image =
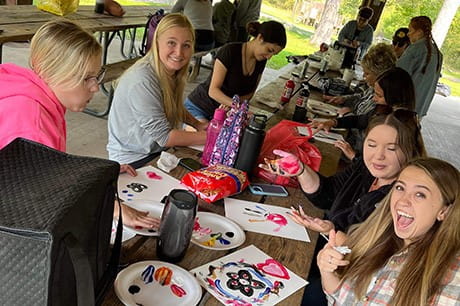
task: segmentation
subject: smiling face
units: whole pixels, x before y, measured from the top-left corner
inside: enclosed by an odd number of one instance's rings
[[[189,29],[175,26],[167,30],[158,37],[158,51],[160,59],[169,74],[173,74],[188,64],[193,52],[193,36]]]
[[[68,84],[64,83],[59,83],[55,85],[50,85],[51,88],[55,95],[65,108],[75,112],[79,112],[83,111],[96,92],[99,90],[99,85],[96,80],[95,82],[93,77],[97,76],[101,68],[101,62],[100,55],[96,55],[90,59],[90,68],[84,81],[80,83],[74,88],[69,88]]]
[[[397,136],[398,134],[395,128],[384,124],[376,126],[370,130],[364,142],[363,152],[363,156],[365,164],[368,169],[373,176],[381,181],[382,184],[390,183],[395,180],[401,169],[401,164],[404,159],[404,156],[397,143]]]
[[[264,42],[263,37],[259,34],[256,38],[257,43],[256,47],[254,51],[254,55],[257,61],[268,60],[273,56],[278,54],[283,48],[280,46],[274,43]]]
[[[391,211],[396,235],[405,241],[405,246],[423,237],[437,221],[443,221],[448,210],[443,201],[441,193],[434,181],[428,176],[424,170],[414,166],[410,166],[402,171],[394,186],[390,201]]]

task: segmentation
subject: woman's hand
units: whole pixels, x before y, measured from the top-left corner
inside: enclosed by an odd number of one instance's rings
[[[344,107],[340,108],[337,112],[338,116],[343,116],[353,111],[352,110],[352,109],[348,107]]]
[[[317,259],[317,263],[322,276],[325,274],[330,274],[335,272],[339,266],[345,266],[349,264],[349,260],[344,260],[344,255],[340,253],[335,249],[336,245],[336,233],[333,229],[329,233],[329,241],[325,246],[318,254]]]
[[[323,95],[323,100],[326,102],[338,105],[344,103],[344,97],[340,96],[335,96]]]
[[[282,157],[275,159],[271,160],[264,158],[265,164],[259,164],[259,167],[272,173],[283,176],[288,177],[298,176],[304,172],[305,165],[294,155],[290,153],[280,150],[275,150],[272,152],[276,155]]]
[[[328,233],[335,228],[334,224],[331,221],[318,218],[314,218],[305,214],[301,206],[300,205],[298,210],[291,206],[291,212],[290,217],[296,224],[302,225],[311,230],[318,232],[324,233]]]
[[[137,173],[135,169],[131,166],[127,164],[121,164],[120,167],[120,173],[125,173],[125,172],[134,177],[137,176]]]
[[[139,227],[151,229],[158,229],[160,223],[160,219],[148,216],[148,212],[139,211],[122,203],[121,205],[123,224],[132,228]],[[114,208],[114,219],[118,218],[118,208]]]
[[[355,157],[356,153],[349,143],[345,141],[341,140],[337,140],[339,141],[334,142],[334,146],[340,149],[348,159],[352,160]]]
[[[336,126],[336,121],[331,119],[325,120],[318,120],[314,119],[310,124],[313,129],[315,129],[314,133],[319,132],[317,131],[323,130],[327,132],[329,132],[331,129],[332,128]]]

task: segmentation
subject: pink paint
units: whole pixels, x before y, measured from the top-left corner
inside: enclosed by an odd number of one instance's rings
[[[280,263],[274,259],[270,258],[271,259],[267,259],[264,263],[260,263],[256,264],[257,268],[262,271],[269,275],[285,279],[290,279],[290,277],[288,272],[286,268]]]
[[[148,177],[148,178],[157,180],[161,180],[163,178],[155,173],[156,172],[151,171],[147,171],[146,173]]]
[[[276,213],[271,213],[267,216],[267,220],[273,222],[279,226],[279,227],[273,230],[276,232],[278,232],[282,227],[287,225],[287,220],[283,215]]]
[[[288,155],[288,156],[281,158],[276,161],[279,168],[288,174],[293,175],[297,174],[300,170],[300,165],[299,161],[296,157],[292,155]]]

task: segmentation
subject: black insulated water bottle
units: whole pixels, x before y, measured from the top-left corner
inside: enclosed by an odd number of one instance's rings
[[[253,168],[256,166],[257,159],[262,145],[264,140],[265,134],[264,130],[266,125],[267,120],[267,116],[258,114],[255,114],[252,118],[248,126],[244,131],[240,147],[239,148],[238,156],[234,166],[236,168],[244,171],[250,176]]]

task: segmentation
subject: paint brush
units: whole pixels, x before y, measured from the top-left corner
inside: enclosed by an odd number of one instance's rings
[[[350,249],[346,246],[335,246],[334,249],[343,255],[347,255],[347,254],[351,253],[351,249]],[[320,234],[325,240],[329,242],[329,240],[328,236],[323,233],[320,233]]]

